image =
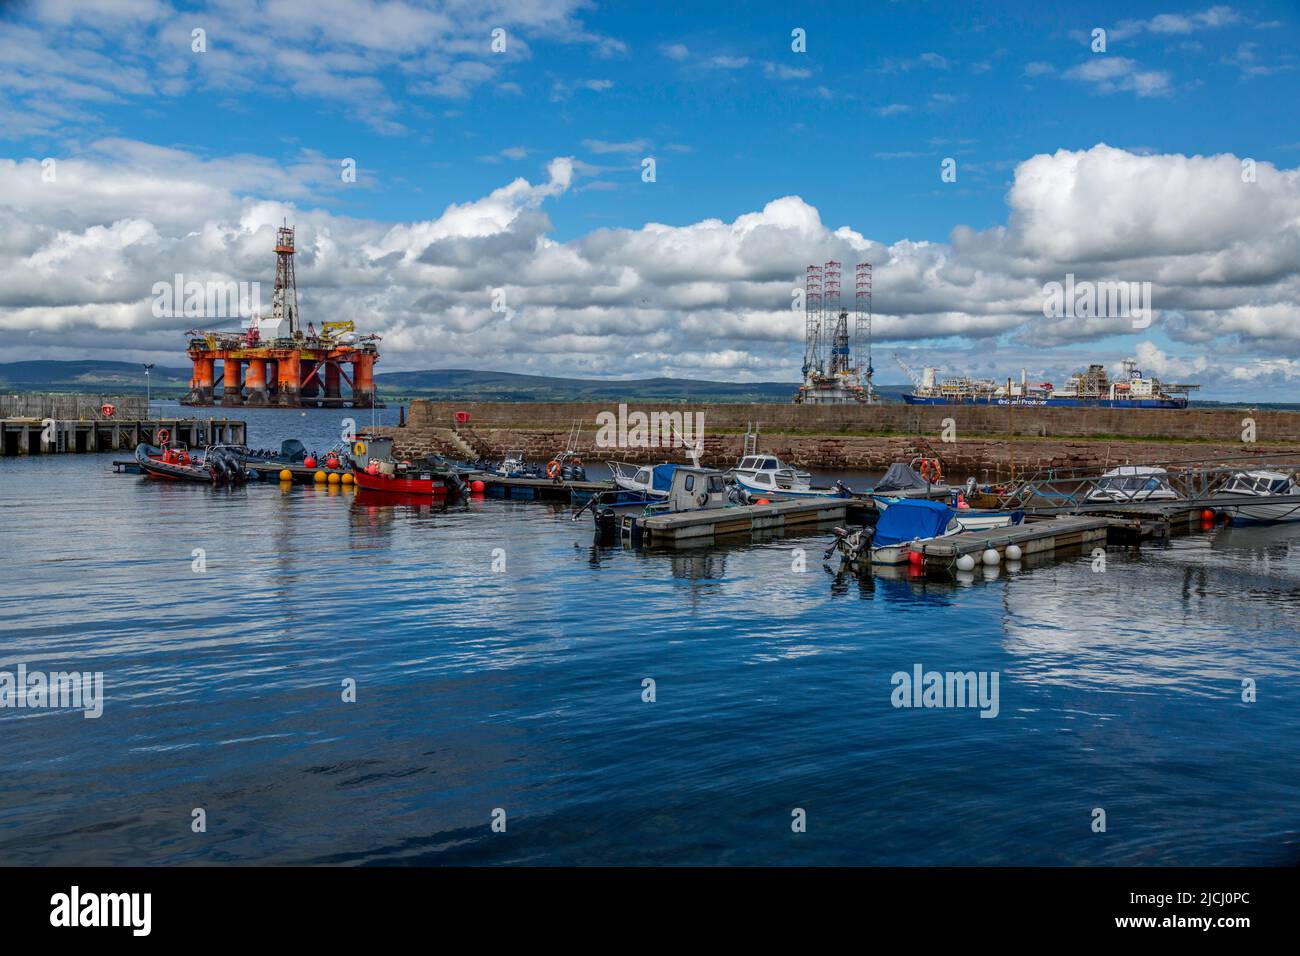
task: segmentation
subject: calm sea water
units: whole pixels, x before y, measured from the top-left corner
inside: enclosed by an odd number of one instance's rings
[[[820,566],[825,535],[672,554],[599,547],[562,505],[482,499],[444,509],[364,504],[348,492],[257,485],[235,489],[171,486],[111,472],[109,455],[0,460],[0,518],[8,573],[0,594],[0,669],[103,671],[106,702],[99,720],[65,710],[0,710],[0,864],[261,863],[1291,864],[1300,856],[1300,639],[1300,528],[1222,529],[1135,551],[1111,550],[1104,574],[1081,555],[953,584],[896,577],[838,581]],[[1000,711],[894,708],[891,674],[924,670],[998,672]],[[321,448],[333,442],[340,414],[247,411],[256,445],[296,435]],[[808,571],[792,572],[794,547],[807,549]],[[191,832],[193,809],[206,811],[207,833]],[[1094,807],[1106,810],[1106,833],[1092,832]],[[806,811],[807,832],[791,832],[794,809]],[[1254,680],[1258,701],[1242,702],[1242,680]],[[342,701],[343,681],[356,681],[356,702]],[[643,702],[643,679],[655,680],[655,702]],[[206,570],[194,571],[193,548],[205,550]],[[496,809],[505,810],[505,833],[491,829]]]

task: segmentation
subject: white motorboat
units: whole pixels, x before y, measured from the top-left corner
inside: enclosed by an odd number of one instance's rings
[[[1086,501],[1125,503],[1176,500],[1182,497],[1170,486],[1166,469],[1148,466],[1124,465],[1106,472],[1098,479],[1094,488],[1086,495]]]
[[[738,464],[729,471],[733,477],[749,480],[755,479],[760,475],[769,475],[796,488],[808,488],[811,484],[811,475],[807,472],[800,471],[786,464],[774,455],[756,454],[742,457]]]
[[[810,475],[785,464],[779,458],[769,455],[752,455],[745,457],[728,473],[735,483],[752,498],[766,498],[770,500],[784,500],[825,497],[849,497],[853,493],[841,480],[828,488],[816,488],[812,486]]]
[[[1216,504],[1221,500],[1229,502],[1219,507],[1231,516],[1234,522],[1276,523],[1300,520],[1300,501],[1270,501],[1280,496],[1300,496],[1300,484],[1294,476],[1275,471],[1258,470],[1237,472],[1215,497]]]
[[[607,463],[616,486],[621,490],[641,493],[653,498],[661,498],[666,497],[675,465],[669,464],[639,466],[623,462],[611,461]],[[660,481],[655,481],[656,473],[660,475]]]

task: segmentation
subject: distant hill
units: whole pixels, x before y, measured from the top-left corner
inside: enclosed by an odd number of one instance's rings
[[[468,401],[590,401],[635,400],[783,403],[790,401],[798,386],[792,382],[727,382],[659,377],[633,380],[596,380],[461,369],[437,369],[405,372],[376,372],[376,383],[382,396],[389,401],[417,398]],[[145,392],[144,369],[138,362],[89,361],[33,361],[0,363],[0,390],[131,394]],[[151,387],[156,398],[179,397],[188,389],[190,369],[158,366],[150,371]],[[898,399],[902,386],[882,386],[880,390],[886,398]]]
[[[0,389],[11,391],[107,392],[126,394],[146,391],[145,371],[141,363],[89,360],[85,361],[25,361],[0,364]],[[150,371],[151,387],[157,395],[166,396],[173,390],[187,389],[191,373],[190,369],[157,366]]]

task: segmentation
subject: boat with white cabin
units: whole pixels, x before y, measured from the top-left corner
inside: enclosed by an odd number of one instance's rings
[[[1216,505],[1221,500],[1225,502],[1219,509],[1231,516],[1234,523],[1278,523],[1300,520],[1300,501],[1273,501],[1269,499],[1285,496],[1300,496],[1300,484],[1294,474],[1265,470],[1235,472],[1221,491],[1215,495]]]
[[[1165,501],[1178,500],[1181,496],[1171,487],[1166,470],[1158,467],[1134,465],[1123,465],[1105,472],[1097,481],[1094,487],[1085,497],[1087,502],[1103,502],[1126,503],[1149,501]]]

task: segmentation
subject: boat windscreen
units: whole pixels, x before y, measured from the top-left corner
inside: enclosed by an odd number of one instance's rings
[[[652,486],[654,490],[659,491],[666,492],[671,489],[672,479],[677,467],[675,464],[662,464],[654,467],[653,472],[653,481]]]

